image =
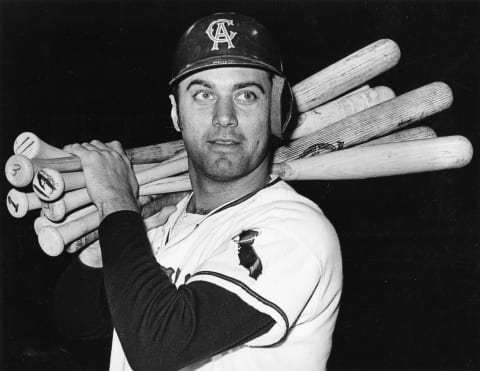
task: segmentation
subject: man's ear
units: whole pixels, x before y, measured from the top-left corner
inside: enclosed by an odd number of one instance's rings
[[[181,125],[178,118],[177,104],[174,96],[172,95],[174,94],[170,94],[169,97],[171,104],[171,116],[172,122],[176,131],[180,132],[182,130]]]

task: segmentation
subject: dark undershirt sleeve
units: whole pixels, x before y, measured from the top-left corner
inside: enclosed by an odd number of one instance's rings
[[[271,317],[258,311],[227,290],[208,282],[194,282],[176,288],[170,281],[153,256],[140,213],[129,211],[120,211],[106,217],[99,228],[103,262],[106,293],[114,325],[130,365],[134,370],[175,370],[246,342],[265,333],[273,326],[274,322]]]

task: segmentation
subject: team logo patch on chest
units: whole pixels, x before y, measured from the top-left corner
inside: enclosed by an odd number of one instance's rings
[[[244,267],[249,271],[249,276],[256,280],[262,272],[263,268],[262,263],[254,248],[255,238],[260,234],[259,230],[252,229],[243,231],[232,239],[238,246],[238,250],[239,264]]]
[[[219,50],[218,45],[220,43],[227,43],[228,50],[235,47],[232,41],[237,34],[237,32],[229,31],[227,30],[227,26],[233,26],[233,20],[225,19],[218,19],[212,22],[211,22],[206,31],[205,31],[209,38],[213,41],[213,45],[211,50]]]

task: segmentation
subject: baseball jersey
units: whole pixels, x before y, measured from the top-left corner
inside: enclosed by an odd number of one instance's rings
[[[164,225],[148,232],[151,247],[157,261],[163,268],[177,288],[201,281],[219,286],[238,296],[246,303],[274,320],[274,325],[265,333],[241,345],[220,353],[208,359],[186,366],[183,370],[303,370],[325,370],[331,347],[331,339],[337,315],[342,285],[342,267],[339,243],[334,229],[315,203],[300,195],[284,182],[276,179],[262,189],[248,196],[228,203],[205,215],[188,214],[186,210],[191,196],[182,200]],[[116,332],[113,337],[110,370],[115,371],[131,370]]]

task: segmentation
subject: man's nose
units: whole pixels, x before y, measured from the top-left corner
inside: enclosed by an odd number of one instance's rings
[[[213,122],[212,122],[214,126],[220,126],[224,127],[231,126],[237,126],[238,124],[235,108],[233,103],[231,99],[226,98],[218,99],[215,105],[215,110],[213,118]]]

